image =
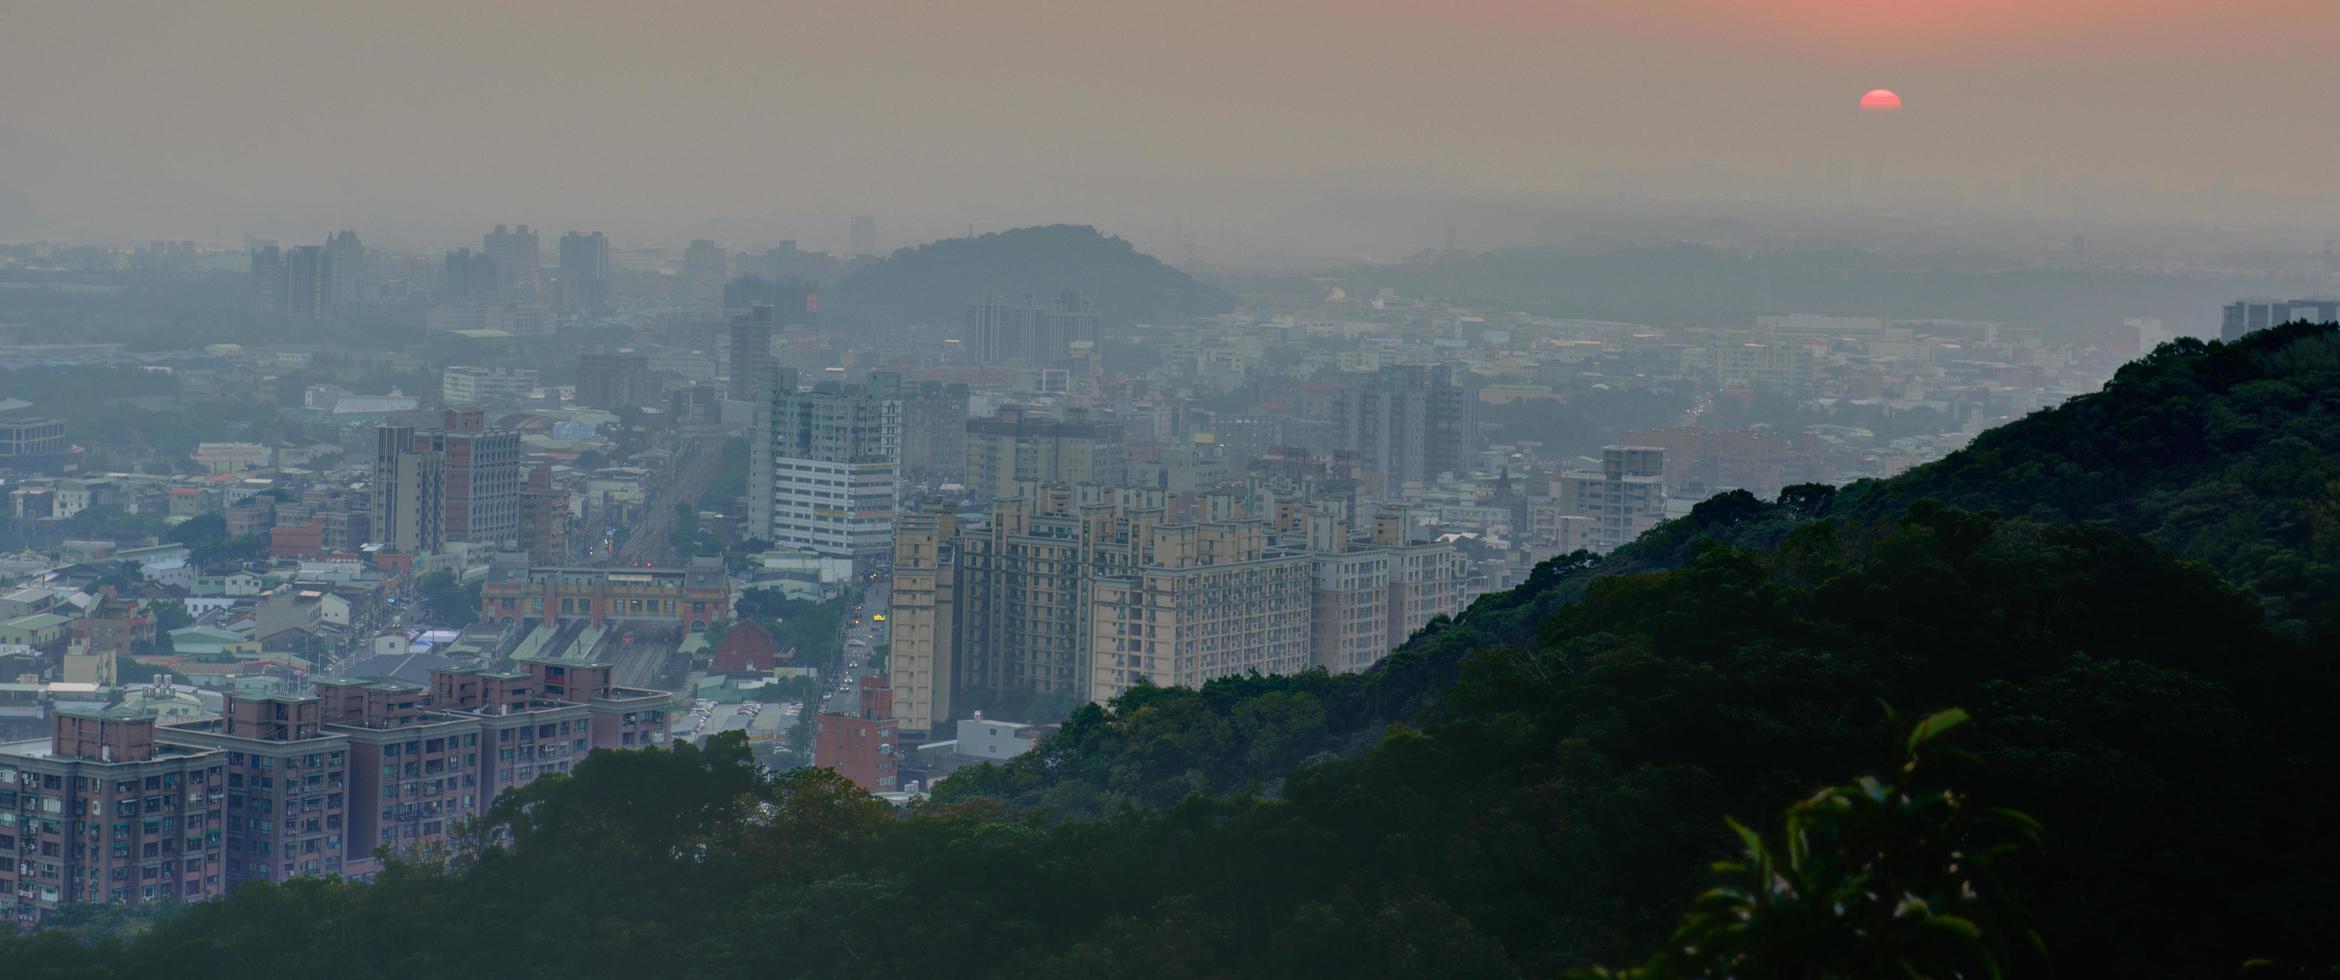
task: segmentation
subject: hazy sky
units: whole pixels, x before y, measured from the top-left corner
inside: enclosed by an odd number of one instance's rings
[[[847,216],[877,215],[889,246],[958,229],[1067,219],[1156,229],[1176,223],[1292,238],[1309,230],[1266,228],[1268,207],[1315,193],[1454,195],[1649,194],[1804,202],[1921,193],[1990,211],[2082,199],[2120,215],[2233,211],[2327,218],[2340,209],[2340,0],[1636,0],[1594,4],[1527,0],[900,0],[538,3],[426,0],[373,4],[109,1],[11,4],[0,20],[0,180],[48,233],[232,239],[245,231],[305,240],[351,225],[375,242],[423,243],[500,220],[595,229],[660,244],[711,228],[756,241],[794,235],[812,246],[841,246]],[[1861,117],[1854,103],[1877,85],[1899,90],[1909,108],[1896,118]],[[29,221],[0,191],[0,238],[25,237]]]

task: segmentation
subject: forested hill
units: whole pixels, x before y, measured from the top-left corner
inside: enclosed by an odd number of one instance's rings
[[[1054,225],[1023,228],[966,238],[948,239],[898,251],[875,264],[855,269],[823,293],[827,315],[855,322],[955,323],[962,318],[965,305],[988,291],[1006,302],[1021,303],[1027,294],[1045,308],[1066,290],[1080,292],[1108,324],[1174,322],[1231,311],[1233,297],[1135,249],[1127,240],[1103,235],[1090,226]]]

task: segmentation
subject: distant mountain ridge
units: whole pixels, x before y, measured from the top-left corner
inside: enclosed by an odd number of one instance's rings
[[[2128,317],[2157,317],[2181,333],[2214,330],[2219,307],[2237,296],[2311,290],[2310,282],[2268,277],[2168,274],[2068,267],[1980,253],[1891,254],[1849,248],[1748,251],[1677,242],[1660,246],[1603,250],[1550,247],[1504,249],[1465,255],[1433,255],[1391,265],[1340,270],[1352,294],[1369,295],[1372,288],[1555,316],[1665,323],[1743,323],[1765,313],[1810,313],[1858,316],[1977,319],[2043,327],[2118,323]]]
[[[967,238],[947,239],[897,251],[881,261],[852,270],[823,293],[827,314],[848,323],[949,323],[961,319],[965,305],[987,292],[1012,303],[1029,296],[1046,307],[1061,293],[1073,291],[1088,299],[1107,324],[1168,323],[1232,311],[1234,297],[1142,252],[1121,238],[1105,236],[1092,226],[1063,224],[1014,229]]]

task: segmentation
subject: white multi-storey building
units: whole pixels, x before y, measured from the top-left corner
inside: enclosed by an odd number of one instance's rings
[[[755,436],[760,451],[751,453],[750,525],[780,549],[810,549],[825,556],[855,559],[857,565],[874,564],[890,556],[901,441],[900,377],[890,372],[874,372],[862,385],[825,381],[800,392],[795,370],[781,369],[758,419]]]

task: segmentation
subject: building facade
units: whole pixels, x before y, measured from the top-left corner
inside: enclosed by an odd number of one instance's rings
[[[102,903],[133,906],[201,900],[223,894],[227,885],[226,846],[227,752],[158,741],[155,712],[144,709],[60,709],[53,715],[51,737],[0,744],[0,847],[0,900],[20,927],[33,927],[65,905]]]
[[[1466,474],[1477,442],[1475,397],[1471,391],[1455,384],[1448,366],[1391,366],[1343,385],[1329,406],[1341,449],[1355,452],[1383,500],[1402,497],[1407,483],[1431,484],[1443,473]]]
[[[486,367],[467,365],[449,365],[442,370],[441,402],[448,406],[471,405],[516,406],[527,403],[541,383],[537,371],[525,368]]]
[[[1071,409],[1063,420],[1003,407],[995,417],[965,419],[965,483],[972,492],[983,497],[1012,496],[1020,482],[1034,482],[1118,486],[1129,482],[1129,463],[1123,428],[1118,420],[1091,417],[1080,409]]]
[[[558,245],[559,305],[564,312],[583,313],[605,309],[608,303],[608,282],[610,275],[609,246],[605,235],[598,231],[587,233],[572,231],[563,236]]]
[[[1551,478],[1549,533],[1561,554],[1582,550],[1603,554],[1630,542],[1665,518],[1665,451],[1659,447],[1604,446],[1601,469],[1567,471]]]
[[[956,515],[948,513],[913,513],[897,517],[890,598],[888,667],[893,691],[893,707],[902,731],[926,738],[950,717],[956,646]]]
[[[891,792],[899,789],[899,722],[895,720],[890,688],[884,676],[861,678],[858,684],[858,706],[854,714],[825,712],[817,715],[813,765],[834,769],[867,792]]]
[[[720,558],[695,558],[684,568],[607,568],[530,565],[524,555],[498,555],[482,588],[481,617],[483,621],[515,624],[581,622],[602,625],[623,620],[669,623],[697,632],[730,618],[730,585]]]
[[[794,370],[779,369],[771,393],[758,414],[750,460],[749,528],[781,549],[807,549],[828,557],[850,558],[860,565],[876,565],[890,556],[901,441],[900,377],[890,372],[873,372],[863,384],[824,381],[800,392]]]
[[[2220,337],[2223,341],[2232,342],[2249,333],[2295,321],[2322,323],[2340,321],[2340,300],[2328,299],[2283,300],[2245,299],[2226,305],[2222,310]]]
[[[1100,317],[1078,292],[1061,293],[1052,306],[1043,308],[1028,294],[1020,306],[995,299],[988,293],[965,307],[964,339],[980,363],[1032,367],[1054,367],[1071,355],[1078,343],[1093,347],[1099,336]]]

